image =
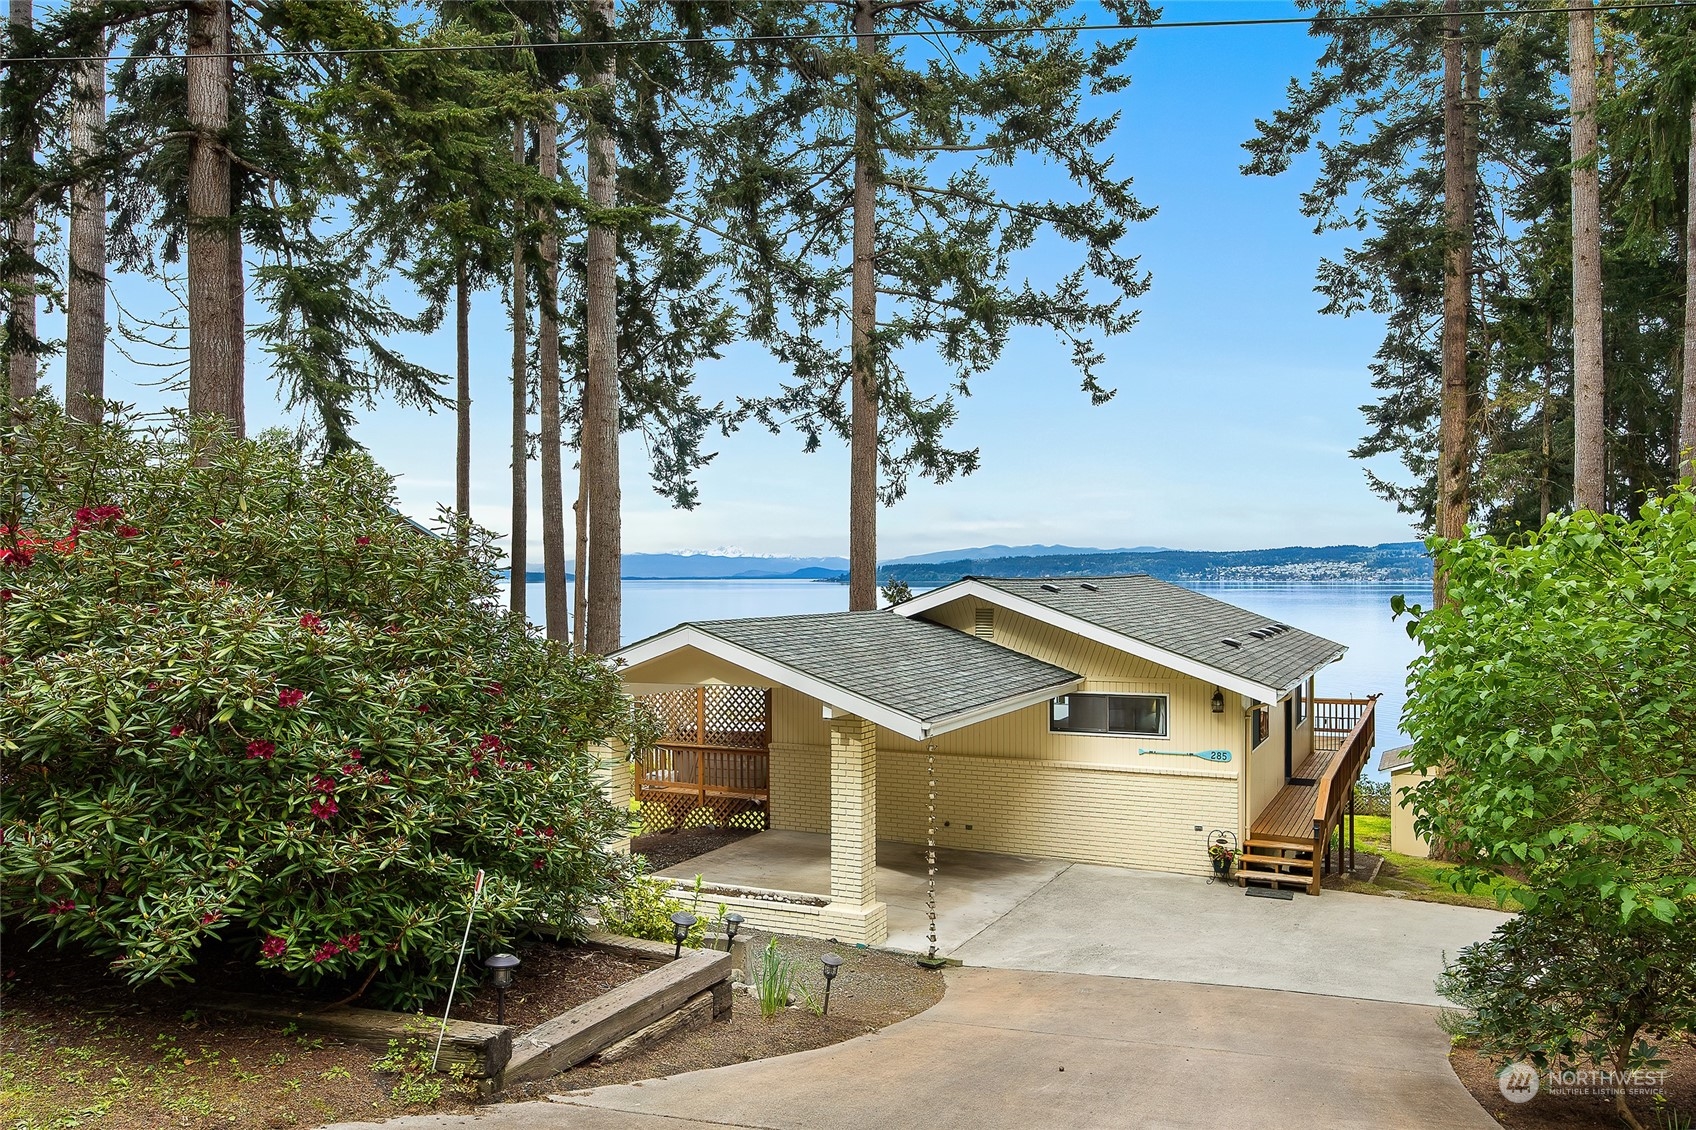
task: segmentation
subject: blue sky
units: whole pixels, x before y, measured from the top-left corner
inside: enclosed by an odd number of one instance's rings
[[[879,554],[886,557],[992,542],[1228,548],[1405,540],[1413,536],[1404,517],[1368,492],[1361,465],[1346,454],[1365,430],[1358,407],[1374,399],[1367,368],[1382,331],[1375,317],[1321,318],[1312,289],[1315,265],[1343,247],[1337,236],[1316,236],[1298,211],[1299,194],[1312,178],[1311,159],[1274,181],[1237,172],[1254,119],[1277,108],[1289,78],[1308,74],[1320,45],[1301,26],[1143,31],[1130,61],[1132,87],[1115,99],[1124,116],[1112,145],[1143,203],[1160,210],[1130,236],[1154,280],[1135,330],[1108,343],[1105,380],[1119,395],[1104,408],[1089,407],[1061,345],[1037,331],[1016,337],[997,367],[976,377],[953,434],[955,442],[982,448],[979,472],[941,487],[914,481],[906,499],[882,514]],[[797,438],[750,430],[714,443],[720,455],[700,476],[702,505],[692,513],[674,511],[649,488],[645,451],[635,439],[624,447],[626,551],[733,548],[756,553],[837,554],[846,552],[847,459],[839,444],[805,455]],[[478,295],[473,309],[473,503],[476,520],[500,532],[508,528],[509,332],[497,294]],[[394,475],[404,510],[426,516],[453,495],[453,418],[383,406],[365,418],[355,434]],[[774,386],[782,373],[756,349],[739,346],[699,372],[710,398]],[[1223,19],[1294,14],[1289,4],[1191,0],[1164,4],[1166,19]],[[293,424],[265,377],[264,356],[254,349],[249,359],[249,425]],[[133,367],[114,350],[109,355],[108,394],[153,407],[162,396],[136,384],[158,373]],[[443,372],[452,368],[451,328],[405,344],[410,356]],[[120,279],[116,294],[129,309],[158,309],[158,297],[146,283]],[[1069,262],[1067,251],[1039,246],[1029,254],[1028,271],[1043,278]],[[941,369],[915,357],[909,376],[920,390],[941,388]],[[42,332],[61,335],[62,319],[48,315]]]

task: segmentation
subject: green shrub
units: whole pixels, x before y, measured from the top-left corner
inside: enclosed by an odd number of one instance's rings
[[[57,942],[102,956],[134,981],[189,977],[200,949],[214,942],[301,981],[375,982],[381,1000],[415,1003],[446,988],[477,870],[488,872],[472,946],[506,945],[521,923],[541,918],[568,931],[582,927],[585,910],[624,883],[628,864],[602,846],[625,831],[625,815],[603,801],[592,744],[629,734],[630,713],[611,669],[542,640],[497,607],[490,535],[473,529],[464,545],[418,531],[391,510],[391,480],[363,455],[309,464],[278,434],[237,442],[210,429],[138,431],[122,423],[72,432],[46,397],[30,402],[31,417],[0,432],[0,883],[7,926],[25,922]]]
[[[684,912],[695,914],[697,920],[684,941],[686,947],[700,948],[712,923],[700,911],[702,895],[702,877],[697,875],[694,881],[694,898],[688,903],[669,894],[674,885],[671,881],[647,877],[638,878],[626,885],[599,908],[602,927],[609,932],[623,936],[672,944],[675,940],[673,914]],[[724,909],[721,905],[717,916],[723,918]]]
[[[1391,786],[1389,781],[1374,781],[1363,776],[1356,782],[1354,811],[1361,816],[1375,816],[1388,817],[1392,815],[1391,806]]]

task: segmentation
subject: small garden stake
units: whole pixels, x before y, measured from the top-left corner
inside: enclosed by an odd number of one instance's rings
[[[468,943],[477,902],[484,885],[485,871],[478,870],[468,910],[468,918],[447,1000],[435,1050],[432,1059],[432,1070],[436,1070],[441,1047],[444,1040],[452,1004]]]

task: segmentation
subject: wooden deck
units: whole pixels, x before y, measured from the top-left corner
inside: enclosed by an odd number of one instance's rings
[[[1311,894],[1320,894],[1323,873],[1331,868],[1331,835],[1353,816],[1353,789],[1375,741],[1375,697],[1366,699],[1315,699],[1314,752],[1293,771],[1290,780],[1254,818],[1236,868],[1239,885],[1255,882],[1306,887]],[[1344,847],[1339,837],[1336,854],[1341,865]],[[1351,823],[1348,841],[1351,867],[1353,837]]]

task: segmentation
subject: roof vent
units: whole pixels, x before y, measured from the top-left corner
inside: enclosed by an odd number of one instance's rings
[[[1056,593],[1060,592],[1060,588],[1056,585],[1051,583],[1043,583],[1040,587],[1045,591]]]
[[[1080,582],[1080,588],[1089,592],[1099,592],[1099,586],[1095,584],[1087,582]]]
[[[1226,646],[1234,648],[1239,648],[1242,646],[1240,641],[1233,638],[1224,638],[1221,642]]]
[[[975,608],[973,633],[978,637],[985,639],[992,639],[994,634],[994,608],[989,605]]]

